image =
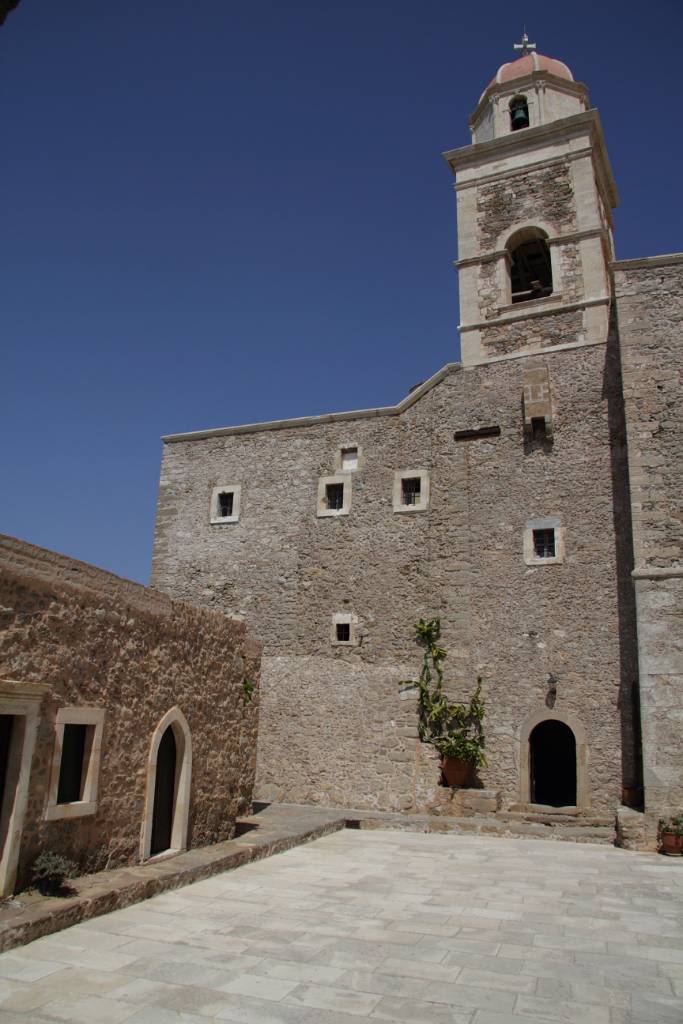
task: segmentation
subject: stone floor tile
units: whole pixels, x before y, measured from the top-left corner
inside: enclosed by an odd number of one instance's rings
[[[610,1024],[610,1010],[607,1006],[581,1004],[570,1001],[563,1001],[535,996],[519,995],[515,1004],[515,1013],[526,1014],[531,1017],[535,1015],[563,1024]]]
[[[58,1000],[52,1001],[41,1007],[41,1014],[46,1017],[74,1024],[117,1024],[128,1019],[134,1013],[134,1008],[128,1003],[104,997],[92,996],[85,996],[81,998]]]
[[[656,1022],[656,1024],[668,1024],[672,1022],[679,1024],[683,1021],[683,1000],[675,995],[667,996],[650,992],[633,992],[632,997],[632,1012],[635,1020],[645,1022]]]
[[[30,983],[52,974],[64,970],[64,962],[55,962],[23,956],[13,952],[9,952],[0,956],[0,977]]]
[[[295,990],[300,983],[295,980],[286,980],[278,978],[259,976],[252,974],[243,974],[220,986],[220,990],[231,994],[249,996],[278,1002]]]
[[[431,983],[428,979],[382,974],[375,971],[351,970],[346,972],[335,982],[335,986],[341,988],[350,988],[355,990],[383,995],[405,996],[411,998],[420,999]]]
[[[428,990],[422,998],[424,1002],[444,1003],[457,1008],[488,1008],[500,1011],[511,1011],[514,1005],[515,995],[512,993],[493,990],[462,984],[459,979],[456,983],[452,984],[437,982],[430,983]]]
[[[351,1015],[368,1016],[382,998],[380,994],[368,993],[347,988],[313,985],[301,985],[285,997],[284,1004],[293,1005],[336,1011]]]
[[[474,1016],[474,1008],[455,1008],[451,1005],[407,999],[399,997],[383,997],[373,1010],[370,1016],[369,1021],[382,1020],[393,1022],[404,1021],[408,1024],[470,1024]]]
[[[515,993],[535,994],[537,979],[529,975],[494,972],[471,967],[464,967],[458,976],[457,984],[461,984],[493,990]]]
[[[251,970],[253,974],[300,982],[308,982],[316,984],[330,984],[334,985],[345,972],[343,968],[337,968],[315,963],[290,962],[283,960],[268,958],[258,962]]]

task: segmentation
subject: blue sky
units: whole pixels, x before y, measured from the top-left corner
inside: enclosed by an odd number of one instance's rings
[[[680,43],[683,7],[673,0],[640,5],[617,2],[534,5],[533,14],[498,0],[480,6],[435,0],[358,3],[207,0],[23,1],[0,31],[1,180],[2,482],[0,530],[145,582],[149,573],[162,433],[394,403],[414,384],[457,357],[456,237],[452,180],[440,152],[468,143],[467,118],[499,64],[511,58],[523,18],[540,51],[566,60],[600,109],[621,201],[615,238],[620,259],[683,249]]]

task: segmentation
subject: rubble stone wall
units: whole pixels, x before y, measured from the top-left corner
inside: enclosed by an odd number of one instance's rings
[[[523,433],[522,390],[526,358],[453,369],[401,414],[312,421],[308,425],[235,432],[166,443],[163,456],[152,584],[176,597],[244,616],[264,646],[257,793],[262,798],[408,810],[428,805],[439,780],[438,764],[415,738],[415,698],[401,696],[399,683],[418,674],[421,656],[413,641],[413,624],[421,617],[440,616],[447,651],[447,688],[452,698],[467,699],[481,674],[485,701],[488,767],[480,772],[479,784],[502,791],[507,806],[520,798],[521,735],[528,719],[543,710],[580,722],[586,733],[587,805],[597,811],[613,811],[634,769],[628,721],[635,668],[631,650],[620,644],[621,603],[616,555],[618,524],[628,515],[612,454],[618,448],[620,388],[613,354],[605,345],[529,357],[548,366],[553,397],[554,441],[530,442]],[[348,516],[316,518],[318,477],[334,472],[340,446],[360,446],[363,464],[351,477],[352,499]],[[528,518],[558,515],[567,534],[564,563],[529,567],[523,558],[523,534]],[[428,511],[396,514],[391,506],[394,471],[428,469],[432,493]],[[242,484],[240,522],[211,526],[208,507],[213,487],[232,482]],[[330,637],[334,613],[355,615],[358,646],[336,646]],[[501,436],[457,443],[453,431],[499,424]],[[559,680],[554,707],[548,681],[551,674]]]
[[[645,796],[646,810],[654,817],[680,812],[683,808],[683,745],[680,738],[683,719],[683,486],[683,296],[683,255],[620,262],[614,265],[619,333],[623,368],[633,522]]]
[[[3,679],[44,685],[20,856],[18,885],[23,883],[37,853],[46,849],[75,859],[84,872],[138,862],[151,738],[156,726],[168,710],[178,705],[188,722],[193,747],[188,846],[197,847],[231,837],[236,815],[249,807],[255,773],[260,649],[248,636],[245,624],[220,614],[178,603],[159,593],[94,568],[4,536],[0,540],[0,692]],[[63,707],[105,708],[97,813],[81,817],[45,821],[48,782],[54,748],[56,712]],[[256,686],[252,701],[246,701],[243,684],[245,677]]]

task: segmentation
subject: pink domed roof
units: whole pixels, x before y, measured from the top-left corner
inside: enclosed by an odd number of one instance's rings
[[[488,86],[507,83],[519,78],[525,77],[535,71],[545,70],[559,77],[570,81],[574,81],[571,70],[562,61],[533,52],[514,61],[503,64]]]

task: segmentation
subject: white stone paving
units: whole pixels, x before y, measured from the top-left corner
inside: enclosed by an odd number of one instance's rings
[[[0,956],[0,1024],[119,1024],[202,1024],[230,1021],[246,1024],[355,1024],[360,1020],[426,1024],[665,1024],[683,1021],[683,861],[595,846],[535,840],[354,830],[342,832],[74,927]]]

